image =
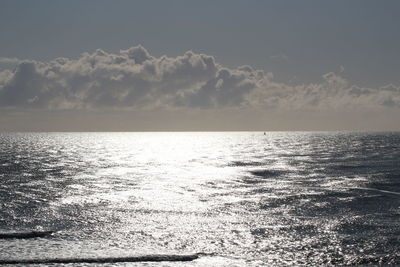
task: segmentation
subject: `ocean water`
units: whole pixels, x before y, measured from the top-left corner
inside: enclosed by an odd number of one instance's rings
[[[54,231],[53,234],[35,238],[0,238],[0,260],[115,257],[158,254],[184,254],[199,253],[199,259],[189,262],[135,263],[114,263],[114,266],[207,266],[310,265],[400,264],[400,133],[298,132],[282,132],[199,133],[0,133],[0,233],[40,231]],[[93,266],[97,264],[81,263],[73,266]]]

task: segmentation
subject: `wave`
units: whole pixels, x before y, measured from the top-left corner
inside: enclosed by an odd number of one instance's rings
[[[352,259],[349,263],[349,265],[374,265],[372,266],[379,265],[379,266],[386,265],[398,265],[400,262],[400,255],[386,255],[382,256],[369,256],[359,257]]]
[[[59,264],[82,263],[107,263],[130,262],[151,262],[174,261],[179,262],[188,261],[192,261],[198,258],[200,254],[189,254],[187,255],[145,255],[139,256],[117,257],[91,258],[58,258],[36,259],[27,259],[5,260],[0,260],[0,265],[13,264]]]
[[[400,196],[400,192],[391,191],[387,190],[383,190],[374,188],[358,187],[347,187],[347,189],[354,190],[361,190],[372,191],[380,193],[384,195],[391,195]]]
[[[54,233],[54,231],[29,231],[25,232],[6,232],[0,233],[0,239],[19,239],[38,238],[45,237],[50,235]]]
[[[233,161],[227,164],[227,166],[233,167],[237,167],[258,166],[262,166],[266,164],[265,162],[253,161]]]
[[[255,170],[249,171],[252,175],[265,178],[271,178],[280,176],[288,173],[288,171],[283,170],[265,169],[261,169],[259,170]]]

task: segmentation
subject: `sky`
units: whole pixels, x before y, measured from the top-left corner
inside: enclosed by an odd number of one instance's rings
[[[35,1],[0,0],[0,131],[133,131],[296,130],[400,130],[400,36],[398,28],[400,24],[400,2],[395,0],[380,1],[362,0],[313,1],[259,0],[240,1],[232,0],[206,1],[175,0],[163,1],[94,0],[78,1],[39,0]]]

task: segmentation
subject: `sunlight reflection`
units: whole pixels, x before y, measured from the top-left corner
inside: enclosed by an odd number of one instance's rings
[[[252,133],[86,133],[64,134],[31,134],[21,146],[21,155],[4,162],[1,167],[8,169],[8,178],[0,185],[3,217],[0,221],[12,226],[56,228],[56,233],[51,239],[0,241],[3,256],[10,256],[9,251],[30,256],[61,253],[65,256],[104,253],[118,254],[161,252],[202,252],[205,256],[193,264],[226,262],[241,265],[245,259],[269,265],[324,265],[337,261],[349,263],[363,251],[373,250],[395,252],[397,246],[392,245],[390,237],[398,227],[398,202],[395,175],[398,171],[397,156],[399,151],[392,146],[398,139],[398,135],[344,135],[340,133],[323,134],[317,133],[269,133],[265,135],[256,132]],[[366,156],[364,149],[374,149],[381,152],[380,158]],[[26,149],[30,149],[30,159],[21,164]],[[374,174],[369,166],[375,166]],[[14,188],[12,196],[8,188]]]

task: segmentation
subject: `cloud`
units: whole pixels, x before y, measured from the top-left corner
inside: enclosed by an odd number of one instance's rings
[[[216,62],[213,56],[189,51],[178,57],[153,57],[143,46],[137,46],[115,53],[108,53],[100,49],[90,53],[84,53],[77,59],[59,58],[46,62],[0,58],[0,62],[15,64],[14,68],[0,70],[0,108],[26,108],[59,110],[78,109],[96,109],[107,108],[124,110],[131,109],[143,109],[147,110],[160,108],[169,109],[180,108],[193,109],[242,108],[257,108],[281,110],[334,110],[370,108],[400,108],[400,87],[391,84],[377,88],[368,88],[350,84],[347,80],[336,73],[331,72],[322,76],[320,82],[307,84],[293,85],[275,81],[272,74],[246,66],[228,68]]]
[[[9,69],[14,69],[19,62],[20,64],[20,60],[16,58],[14,58],[0,57],[0,73],[2,70]]]
[[[279,53],[281,54],[276,54],[269,57],[274,60],[285,61],[289,61],[289,57],[285,54],[283,53]]]
[[[0,64],[16,64],[20,62],[20,60],[16,58],[10,58],[4,57],[0,57]]]

